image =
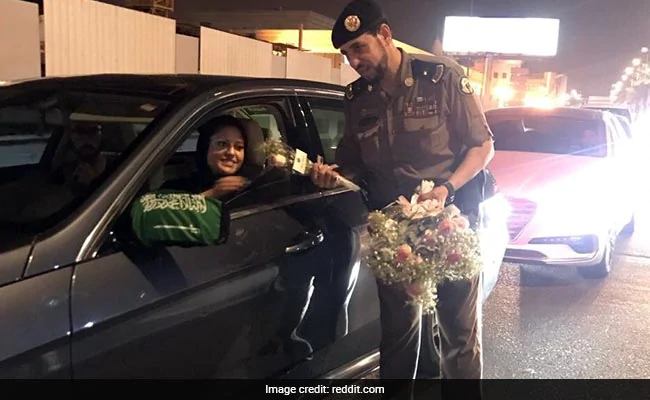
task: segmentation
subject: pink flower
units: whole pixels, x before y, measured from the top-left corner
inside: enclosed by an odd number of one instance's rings
[[[270,165],[277,167],[281,167],[285,165],[287,161],[285,156],[274,154],[269,157],[269,161]]]
[[[455,226],[460,229],[463,230],[468,228],[469,227],[469,223],[467,219],[463,217],[458,217],[454,219]]]
[[[423,235],[422,239],[424,244],[428,246],[432,246],[435,245],[436,239],[436,234],[433,230],[427,229],[423,234]]]
[[[447,263],[450,264],[454,264],[459,262],[460,260],[461,262],[462,257],[460,254],[456,253],[450,253],[447,257]]]
[[[439,233],[443,235],[447,235],[451,233],[454,227],[451,221],[447,219],[445,219],[438,224],[437,228]]]
[[[399,263],[405,263],[408,259],[412,253],[412,250],[410,246],[406,244],[403,244],[397,248],[396,261]]]
[[[405,290],[408,295],[412,297],[416,297],[424,293],[424,288],[419,283],[413,282],[415,283],[410,283],[405,285]]]

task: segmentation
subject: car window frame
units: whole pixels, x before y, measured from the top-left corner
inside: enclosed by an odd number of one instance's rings
[[[322,100],[339,103],[340,107],[340,111],[343,116],[343,129],[338,139],[339,143],[345,132],[345,105],[342,91],[341,94],[337,96],[324,95],[314,96],[301,96],[301,102],[305,104],[308,111],[305,115],[307,121],[307,125],[310,129],[311,135],[316,137],[318,141],[318,148],[319,154],[325,158],[325,147],[318,128],[314,114],[313,106],[311,102],[312,99],[317,100]],[[333,164],[335,160],[329,160],[325,159],[325,162]]]
[[[322,90],[311,92],[299,92],[298,94],[300,103],[305,104],[304,108],[306,108],[305,118],[309,121],[314,121],[311,111],[306,105],[308,104],[308,98],[322,98],[327,99],[340,100],[344,108],[345,106],[344,100],[345,94],[344,90],[342,87],[341,90]],[[329,189],[322,189],[323,197],[329,197],[334,196],[351,191],[352,190],[344,187],[337,187]],[[310,136],[315,138],[317,140],[318,148],[318,154],[323,155],[322,142],[314,124],[309,124]],[[342,109],[345,113],[345,108]]]
[[[136,158],[139,162],[132,166],[136,171],[124,184],[121,190],[106,209],[102,213],[97,224],[86,234],[86,239],[77,253],[75,263],[94,259],[106,241],[110,239],[110,230],[149,179],[174,153],[177,148],[189,137],[193,128],[202,120],[209,115],[226,111],[235,105],[271,97],[284,97],[290,101],[292,112],[294,107],[290,100],[304,93],[314,94],[323,93],[339,93],[335,91],[326,89],[312,89],[289,83],[270,87],[264,85],[223,90],[215,89],[194,98],[174,113],[171,120],[166,122],[153,133],[158,138],[138,149],[136,156],[146,152],[148,147],[154,147],[149,153],[156,155],[143,160],[141,156]],[[251,206],[231,213],[230,220],[246,217],[300,202],[310,201],[324,196],[323,191],[317,189],[312,193],[288,197],[272,203]],[[296,115],[290,115],[297,127],[302,123]]]

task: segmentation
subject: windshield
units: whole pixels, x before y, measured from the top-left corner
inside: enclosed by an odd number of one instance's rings
[[[126,94],[110,94],[85,91],[58,91],[31,89],[19,91],[14,88],[10,91],[0,91],[0,148],[0,241],[4,237],[3,233],[20,232],[31,234],[39,232],[64,218],[99,185],[118,164],[134,139],[158,117],[166,107],[167,103],[154,99],[137,97]]]
[[[515,115],[493,114],[487,111],[486,116],[494,135],[494,144],[495,150],[556,154],[567,154],[596,157],[604,157],[607,153],[607,143],[605,133],[600,121],[571,118],[549,115]]]

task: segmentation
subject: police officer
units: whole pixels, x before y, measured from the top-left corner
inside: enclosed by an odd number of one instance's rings
[[[332,43],[348,60],[361,77],[346,87],[346,129],[337,149],[336,165],[315,165],[311,172],[311,178],[319,187],[330,188],[336,186],[336,177],[340,174],[361,183],[366,190],[369,207],[379,210],[402,195],[410,196],[422,179],[434,180],[436,187],[423,198],[434,198],[446,204],[454,203],[476,223],[483,189],[483,170],[494,155],[492,135],[474,92],[460,65],[446,57],[409,54],[394,44],[391,28],[380,7],[373,0],[352,0],[336,20],[332,33]],[[380,378],[435,378],[440,371],[443,378],[482,379],[481,324],[481,277],[469,281],[447,282],[439,287],[436,314],[440,345],[440,358],[435,354],[433,324],[429,316],[421,317],[420,309],[405,304],[411,293],[419,288],[378,283],[382,328]]]

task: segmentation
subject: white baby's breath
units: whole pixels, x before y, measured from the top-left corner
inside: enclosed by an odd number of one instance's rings
[[[409,202],[403,195],[383,210],[370,212],[368,219],[371,242],[367,265],[382,282],[389,284],[410,285],[414,284],[419,286],[420,290],[413,294],[413,303],[422,306],[425,312],[432,312],[437,302],[436,291],[439,284],[446,280],[464,280],[475,276],[481,271],[480,248],[477,234],[469,228],[469,223],[456,206],[452,205],[444,208],[435,199],[417,203],[418,196],[433,189],[433,181],[423,181]]]

